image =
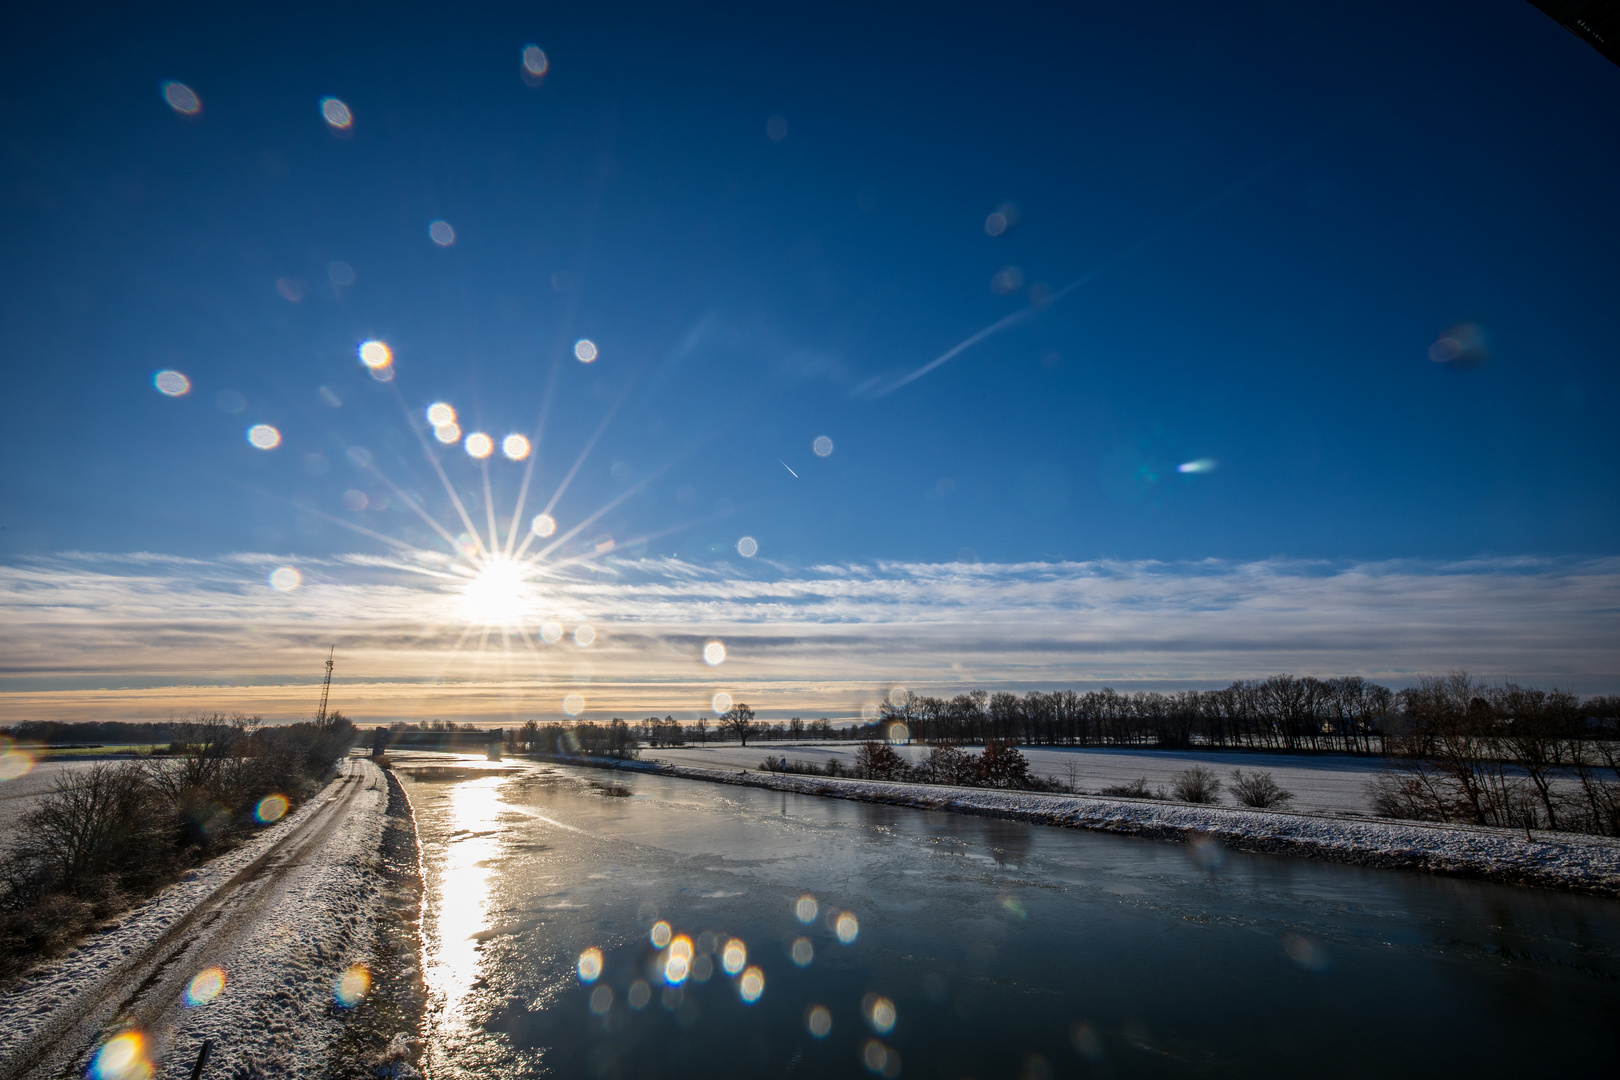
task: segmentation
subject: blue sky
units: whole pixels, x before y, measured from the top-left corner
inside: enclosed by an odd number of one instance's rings
[[[1609,571],[1619,510],[1613,438],[1620,280],[1620,71],[1527,4],[988,7],[637,7],[430,9],[32,10],[4,50],[0,329],[10,394],[0,437],[0,558],[19,568],[75,551],[205,560],[256,552],[290,564],[445,547],[389,482],[458,534],[464,527],[421,450],[427,404],[452,403],[464,430],[536,440],[534,490],[544,503],[587,445],[592,449],[553,511],[563,534],[630,492],[559,548],[610,576],[653,557],[701,572],[792,579],[828,565],[1312,562],[1336,568],[1411,559],[1436,569],[1467,559]],[[487,465],[440,447],[450,485],[483,530],[483,480],[509,515],[525,468],[494,455]],[[1458,323],[1477,327],[1488,354],[1474,367],[1433,362],[1430,349]],[[895,384],[984,328],[1022,312],[1010,325],[912,382]],[[392,347],[392,382],[376,382],[355,355],[369,338]],[[162,97],[166,79],[186,84],[203,106],[187,118]],[[535,43],[550,61],[542,80],[520,78],[521,49]],[[352,110],[352,128],[336,133],[319,111],[329,95]],[[153,389],[154,373],[174,369],[192,386],[172,399]],[[260,422],[282,433],[275,450],[255,450],[243,434]],[[986,217],[1011,201],[1017,224],[992,237]],[[600,348],[592,365],[573,358],[580,337]],[[702,606],[672,621],[704,634]],[[429,238],[439,219],[456,231],[449,247]],[[311,568],[303,595],[338,573]]]

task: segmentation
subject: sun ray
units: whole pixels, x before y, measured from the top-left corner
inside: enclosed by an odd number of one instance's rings
[[[435,517],[413,499],[370,460],[359,461],[362,468],[378,478],[394,495],[427,523],[447,544],[453,554],[460,555],[459,548],[453,535],[439,523]]]
[[[416,435],[427,460],[439,478],[457,513],[481,556],[487,557],[479,532],[472,523],[466,509],[443,467],[437,451],[430,445],[417,420],[406,404],[398,378],[390,383],[398,403],[407,420],[409,426]]]
[[[295,508],[300,511],[330,522],[365,536],[379,540],[398,549],[413,553],[421,553],[424,549],[338,517],[314,507],[305,505],[255,486],[248,485],[246,489],[256,494]]]
[[[484,499],[488,526],[490,534],[489,548],[489,559],[496,558],[500,548],[498,536],[496,516],[490,479],[488,461],[480,462]]]
[[[558,537],[534,555],[535,559],[542,559],[553,550],[596,522],[612,510],[645,487],[649,483],[673,466],[673,461],[654,470],[621,493],[595,512]],[[528,541],[527,537],[525,543],[519,550],[520,556]]]
[[[512,558],[514,546],[517,542],[519,526],[531,481],[538,463],[552,400],[554,399],[556,386],[563,365],[560,358],[554,358],[547,385],[535,425],[531,452],[526,461],[509,528],[505,554]]]

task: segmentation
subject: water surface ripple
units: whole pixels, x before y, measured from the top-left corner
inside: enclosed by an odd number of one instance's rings
[[[426,872],[430,1063],[435,1076],[648,1078],[875,1075],[1025,1080],[1056,1076],[1399,1076],[1609,1071],[1620,1043],[1620,904],[1599,898],[1295,860],[661,777],[510,763],[499,772],[428,770],[425,756],[401,764],[418,819]],[[738,940],[747,954],[734,976],[724,970],[726,942]],[[593,947],[602,955],[600,976],[586,984],[580,956]],[[693,944],[689,962],[669,964],[682,934]]]

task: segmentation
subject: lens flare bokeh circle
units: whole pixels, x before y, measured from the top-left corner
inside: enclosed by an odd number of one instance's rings
[[[340,131],[348,130],[353,125],[353,114],[347,105],[343,101],[331,96],[321,99],[320,104],[321,115],[325,121],[332,129]]]
[[[154,375],[153,382],[156,389],[165,396],[174,397],[182,396],[190,390],[191,386],[189,379],[183,374],[174,370],[161,370]]]
[[[747,951],[745,943],[740,939],[732,938],[725,943],[721,954],[722,968],[728,975],[736,975],[742,971],[747,961]]]
[[[278,794],[273,794],[264,798],[255,806],[254,813],[255,820],[262,824],[268,824],[280,820],[287,812],[289,804],[285,796]]]
[[[153,1076],[153,1067],[149,1059],[146,1039],[142,1032],[132,1030],[123,1032],[110,1039],[98,1049],[87,1071],[87,1075],[94,1080],[145,1080]]]
[[[186,1007],[196,1008],[210,1003],[222,993],[226,985],[226,974],[220,967],[208,967],[197,973],[188,984],[183,996]]]
[[[193,89],[185,84],[173,80],[162,83],[161,89],[165,102],[176,112],[184,116],[191,117],[198,115],[202,108],[200,99]]]
[[[391,350],[387,344],[379,340],[374,339],[363,342],[358,348],[357,352],[360,359],[367,367],[374,370],[386,367],[392,363],[393,357]]]
[[[765,985],[765,979],[762,970],[756,966],[751,966],[745,970],[738,984],[739,994],[744,1003],[751,1004],[757,1002],[762,995]]]
[[[256,448],[267,451],[278,447],[283,439],[278,429],[271,425],[262,423],[253,425],[246,431],[246,438],[249,443]]]
[[[369,993],[371,982],[371,975],[368,968],[361,963],[350,966],[343,971],[335,982],[333,992],[335,1001],[341,1008],[350,1009],[359,1004]]]

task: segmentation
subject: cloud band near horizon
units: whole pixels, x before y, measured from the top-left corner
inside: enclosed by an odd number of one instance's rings
[[[1465,666],[1476,673],[1593,693],[1620,691],[1620,559],[1481,559],[1464,562],[1323,563],[1279,559],[1256,562],[876,563],[790,567],[767,563],[699,565],[672,559],[625,559],[538,579],[525,605],[521,634],[469,623],[462,583],[403,561],[364,555],[297,561],[250,553],[203,560],[164,556],[69,553],[0,565],[0,712],[8,723],[26,719],[153,719],[200,709],[257,713],[276,721],[312,713],[327,645],[338,646],[334,704],[365,722],[438,718],[496,723],[561,718],[564,695],[583,694],[586,717],[665,715],[694,718],[720,690],[770,716],[853,716],[894,685],[937,695],[972,689],[1203,687],[1276,673],[1358,674],[1399,687],[1421,674]],[[269,587],[270,572],[287,564],[299,569],[303,584],[288,593]],[[718,638],[728,647],[723,666],[703,663],[703,645]],[[557,644],[540,641],[539,626],[551,619],[568,631]],[[576,645],[571,632],[584,623],[597,633],[589,646]]]

